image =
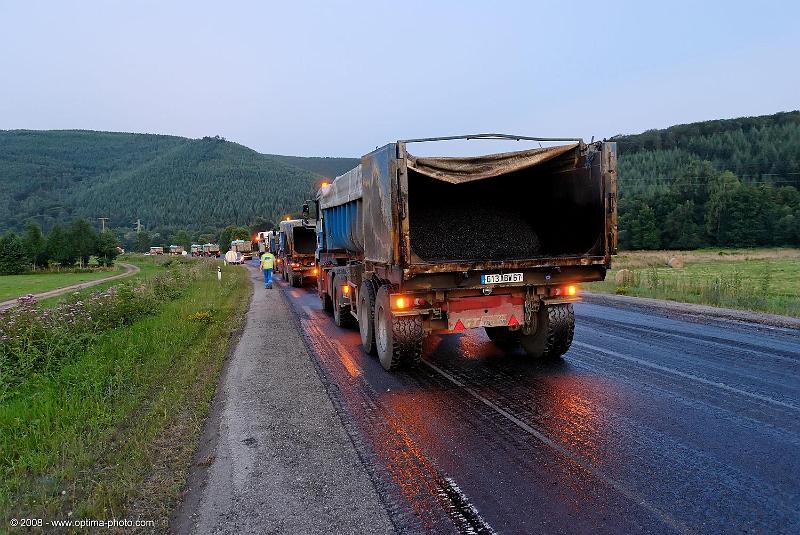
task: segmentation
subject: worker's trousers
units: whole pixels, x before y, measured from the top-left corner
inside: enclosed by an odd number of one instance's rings
[[[271,287],[272,283],[272,270],[271,268],[269,269],[264,269],[263,272],[265,288],[270,287]]]

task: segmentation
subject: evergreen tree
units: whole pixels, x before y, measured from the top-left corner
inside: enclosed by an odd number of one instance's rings
[[[70,239],[69,235],[60,224],[56,224],[51,230],[47,237],[46,245],[46,249],[48,256],[62,267],[66,267],[74,265],[76,259]]]
[[[9,231],[0,238],[0,274],[5,275],[25,273],[30,269],[29,257],[25,249],[23,241],[15,232]]]
[[[697,212],[693,201],[687,200],[683,204],[679,205],[664,219],[663,230],[663,244],[666,248],[685,249],[694,249],[700,246],[702,242],[702,229],[697,220]]]
[[[178,230],[172,238],[172,244],[179,245],[183,246],[186,251],[188,251],[193,240],[187,230]]]
[[[47,253],[46,240],[38,224],[30,220],[25,226],[23,238],[24,246],[30,263],[36,267],[43,268],[47,268],[49,258]]]
[[[151,245],[151,241],[150,234],[146,231],[142,231],[137,233],[136,239],[135,241],[134,250],[141,253],[148,252]]]
[[[82,218],[78,218],[73,221],[70,227],[69,236],[69,241],[74,257],[80,260],[81,267],[87,266],[90,258],[95,252],[97,248],[97,234],[87,220]]]

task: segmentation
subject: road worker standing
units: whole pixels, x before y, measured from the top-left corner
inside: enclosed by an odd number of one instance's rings
[[[263,272],[265,288],[268,289],[272,289],[272,273],[275,259],[274,255],[267,250],[261,255],[260,260],[260,267]]]

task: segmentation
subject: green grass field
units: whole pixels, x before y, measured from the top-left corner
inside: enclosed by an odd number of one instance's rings
[[[94,292],[100,291],[112,286],[128,281],[140,279],[145,279],[159,272],[163,269],[163,263],[170,257],[152,257],[141,255],[127,255],[118,259],[118,261],[135,265],[140,268],[139,272],[129,277],[101,283],[88,288],[81,289],[75,292],[71,292],[58,296],[47,298],[40,301],[41,304],[46,307],[52,307],[69,299],[73,299],[77,296],[84,297]]]
[[[623,252],[614,259],[606,281],[585,285],[587,290],[600,293],[612,293],[704,304],[795,316],[800,316],[800,249],[714,249],[694,251],[651,251]],[[617,284],[614,277],[620,269],[630,270],[632,274],[627,281]],[[667,261],[674,257],[683,260],[685,266],[676,269],[668,266]]]
[[[108,330],[90,341],[87,350],[52,373],[31,376],[14,397],[0,404],[0,522],[13,517],[56,519],[105,518],[139,518],[155,520],[160,531],[166,530],[169,513],[176,503],[233,334],[242,324],[250,294],[246,269],[228,266],[222,284],[216,280],[216,267],[209,265],[201,277],[179,296],[129,326]],[[148,277],[164,268],[144,257],[133,260],[144,268],[138,277]]]
[[[43,292],[115,275],[123,270],[118,265],[109,270],[101,270],[88,273],[52,272],[32,274],[0,276],[0,301],[5,301],[21,296]]]

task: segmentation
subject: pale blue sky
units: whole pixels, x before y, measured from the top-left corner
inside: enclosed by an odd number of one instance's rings
[[[381,144],[400,138],[494,131],[543,136],[602,137],[699,120],[763,114],[800,108],[800,2],[653,2],[397,1],[393,2],[97,1],[0,0],[0,128],[63,129],[70,128],[161,133],[189,136],[220,135],[263,152],[304,155],[358,156]]]

